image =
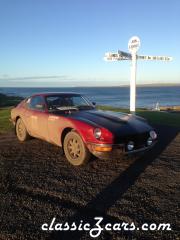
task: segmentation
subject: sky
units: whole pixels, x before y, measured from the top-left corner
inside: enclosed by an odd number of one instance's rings
[[[141,41],[141,45],[137,54],[142,55],[157,55],[173,56],[173,61],[169,62],[155,61],[138,61],[137,66],[137,84],[174,83],[180,83],[180,0],[153,0],[149,1],[139,0],[40,0],[0,0],[0,87],[35,87],[100,86],[113,86],[128,85],[130,80],[130,61],[107,62],[103,60],[105,52],[116,52],[120,50],[128,52],[128,41],[134,35],[139,37]]]

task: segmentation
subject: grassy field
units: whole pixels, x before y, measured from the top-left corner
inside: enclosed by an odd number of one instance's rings
[[[18,104],[19,102],[23,100],[23,98],[18,96],[8,96],[4,94],[0,93],[0,107],[5,107],[14,106]]]
[[[167,125],[169,126],[180,127],[180,114],[178,113],[159,112],[155,111],[149,111],[142,109],[137,109],[137,115],[138,115],[147,119],[150,123],[154,124]],[[1,108],[0,111],[0,134],[5,133],[13,129],[12,123],[9,121],[10,117],[10,112],[11,108]],[[118,112],[122,112],[129,113],[129,110],[125,109],[108,107],[106,106],[100,106],[97,108],[104,110],[109,110]]]
[[[180,127],[180,115],[179,113],[175,113],[161,112],[144,111],[140,110],[142,111],[138,111],[138,115],[143,117],[147,119],[148,119],[148,121],[153,123],[163,125],[167,125],[176,127]]]
[[[171,126],[180,127],[180,113],[175,113],[164,111],[152,111],[141,108],[137,108],[136,115],[140,116],[146,119],[151,123],[154,124],[167,125]],[[122,112],[129,113],[129,111],[128,109],[116,108],[108,106],[99,106],[98,108],[102,110],[108,110],[118,112]]]
[[[3,109],[4,108],[0,109],[0,134],[5,133],[13,129],[13,126],[9,119],[10,119],[10,108],[5,108]]]

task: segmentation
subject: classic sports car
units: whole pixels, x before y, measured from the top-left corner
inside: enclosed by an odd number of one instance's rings
[[[100,158],[112,158],[113,154],[118,157],[121,154],[132,154],[150,149],[155,143],[157,139],[157,135],[153,128],[149,125],[145,119],[129,114],[119,113],[97,110],[94,105],[88,99],[81,95],[76,93],[45,93],[34,95],[25,99],[16,107],[11,110],[11,120],[15,126],[15,130],[17,137],[20,141],[25,141],[31,136],[44,140],[62,147],[66,157],[69,162],[74,165],[79,165],[83,164],[89,160],[92,154]]]

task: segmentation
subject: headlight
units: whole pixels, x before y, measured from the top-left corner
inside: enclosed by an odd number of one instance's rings
[[[102,129],[96,128],[94,131],[94,135],[96,139],[99,139],[100,138],[102,133],[101,130]]]
[[[152,138],[150,136],[147,140],[147,146],[150,146],[153,142]]]
[[[134,149],[134,142],[133,141],[129,141],[127,145],[128,152],[129,151],[130,151]]]
[[[149,132],[151,138],[154,140],[157,138],[157,135],[155,131],[153,129],[151,132],[150,130],[150,134]]]

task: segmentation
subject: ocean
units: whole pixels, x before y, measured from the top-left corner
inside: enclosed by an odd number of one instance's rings
[[[92,101],[96,102],[97,105],[104,105],[118,107],[129,107],[129,87],[79,87],[45,88],[10,88],[0,87],[0,93],[3,93],[9,95],[26,97],[31,95],[35,93],[44,92],[77,92],[85,95]],[[150,86],[146,87],[137,87],[137,91],[136,106],[139,107],[153,108],[158,101],[159,106],[175,106],[180,105],[180,86]]]

